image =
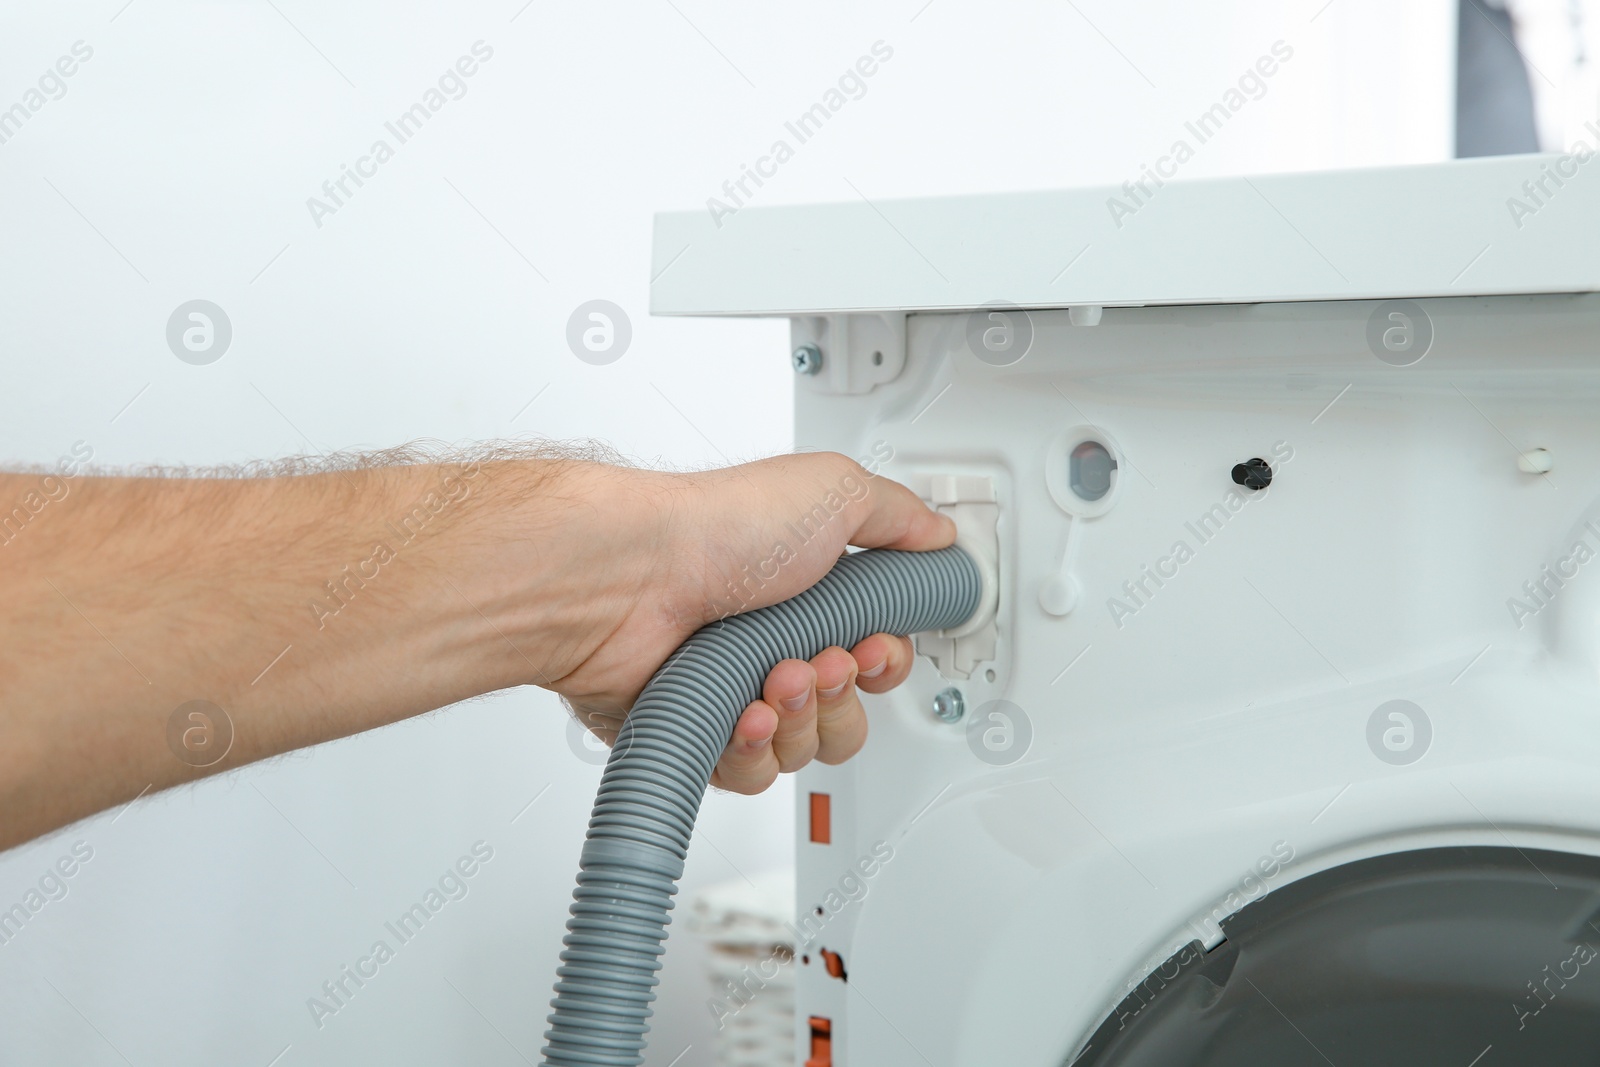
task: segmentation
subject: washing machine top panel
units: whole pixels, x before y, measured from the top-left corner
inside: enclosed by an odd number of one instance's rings
[[[674,315],[782,315],[972,309],[995,303],[1028,308],[1237,303],[1600,291],[1600,259],[1590,252],[1600,225],[1600,163],[1583,154],[1499,157],[1403,167],[1202,180],[1168,180],[1151,168],[1119,187],[902,200],[881,199],[870,187],[841,204],[761,207],[766,192],[752,180],[709,197],[705,209],[658,215],[654,224],[651,312]]]
[[[1343,865],[1288,884],[1223,922],[1224,940],[1209,951],[1192,941],[1133,990],[1070,1061],[1074,1067],[1325,1067],[1330,1063],[1391,1067],[1468,1067],[1492,1049],[1498,1061],[1556,1067],[1594,1064],[1600,1052],[1600,888],[1600,859],[1553,851],[1493,847],[1450,847],[1401,852]]]

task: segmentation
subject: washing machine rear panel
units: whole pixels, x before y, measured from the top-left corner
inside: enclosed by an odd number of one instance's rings
[[[797,445],[855,455],[869,471],[912,485],[996,549],[1000,591],[995,633],[926,643],[909,683],[870,702],[871,738],[859,759],[804,771],[798,781],[798,1063],[1058,1066],[1068,1060],[1187,944],[1215,950],[1239,909],[1322,870],[1407,850],[1466,845],[1600,855],[1600,359],[1600,295],[1581,233],[1597,233],[1597,199],[1575,183],[1518,230],[1502,202],[1548,159],[1495,162],[1162,191],[1179,208],[1274,197],[1275,231],[1246,209],[1234,244],[1220,242],[1216,217],[1137,216],[1120,231],[1085,214],[1109,193],[1041,195],[1031,239],[999,207],[987,213],[1017,241],[1014,256],[993,242],[980,202],[948,202],[944,224],[926,207],[878,206],[902,234],[833,231],[855,208],[817,208],[800,238],[794,209],[742,213],[720,233],[686,216],[658,222],[657,260],[690,246],[655,287],[657,311],[785,314],[795,347],[817,345],[822,369],[797,376]],[[1439,960],[1397,947],[1380,969],[1395,982],[1440,983]],[[793,264],[839,263],[839,277],[761,267],[781,230]],[[1380,242],[1363,206],[1401,220],[1403,241]],[[1504,989],[1506,1019],[1530,996],[1520,980]],[[1022,277],[1058,252],[1057,282]],[[1392,206],[1383,188],[1411,196],[1420,221]],[[1595,901],[1574,891],[1574,918]]]

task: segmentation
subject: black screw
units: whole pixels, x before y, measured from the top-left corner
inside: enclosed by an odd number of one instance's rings
[[[1273,473],[1271,467],[1264,459],[1257,457],[1235,465],[1231,472],[1233,482],[1254,491],[1266,488],[1271,484]]]

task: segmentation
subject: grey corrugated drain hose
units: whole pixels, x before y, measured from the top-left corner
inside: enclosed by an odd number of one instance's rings
[[[603,774],[583,849],[543,1052],[547,1067],[630,1067],[641,1064],[662,943],[696,816],[713,770],[743,708],[760,697],[766,673],[783,658],[808,659],[829,646],[850,647],[876,632],[906,634],[958,626],[978,609],[983,579],[978,567],[963,549],[954,547],[928,552],[874,550],[845,555],[820,582],[791,600],[709,624],[690,637],[648,683],[625,720]]]

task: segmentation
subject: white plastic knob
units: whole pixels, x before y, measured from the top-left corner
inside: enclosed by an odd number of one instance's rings
[[[1547,450],[1541,447],[1519,454],[1518,467],[1522,472],[1530,474],[1547,474],[1553,469],[1553,454]]]
[[[1040,605],[1046,613],[1058,617],[1067,615],[1075,608],[1079,598],[1079,590],[1076,582],[1070,577],[1058,574],[1046,579],[1041,585],[1039,595]]]

